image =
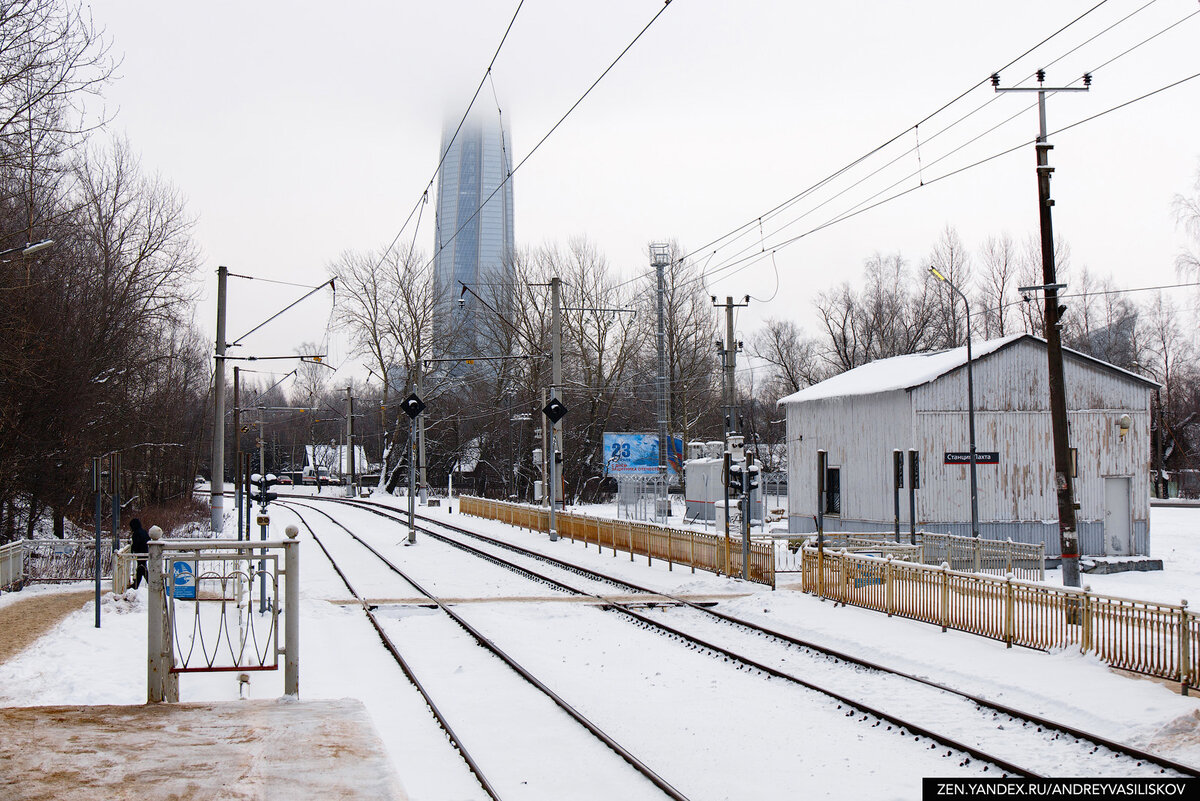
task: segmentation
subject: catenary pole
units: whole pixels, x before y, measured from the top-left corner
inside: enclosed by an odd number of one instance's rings
[[[550,392],[551,401],[558,400],[562,378],[561,331],[561,280],[557,275],[551,278],[552,312],[552,376]],[[561,497],[560,488],[560,467],[558,456],[562,449],[561,436],[561,421],[551,423],[550,453],[548,458],[550,486],[549,540],[558,541],[556,511]]]
[[[661,498],[656,494],[655,520],[663,519],[666,506],[665,516],[669,518],[668,455],[669,444],[668,437],[667,363],[665,341],[665,268],[670,263],[669,246],[664,244],[651,245],[652,265],[656,270],[657,288],[657,330],[656,334],[657,354],[657,392],[658,456],[659,490],[662,494]]]
[[[234,461],[235,493],[237,520],[237,540],[241,539],[242,512],[244,503],[249,501],[243,498],[241,449],[240,408],[239,392],[240,376],[240,368],[235,365],[233,369],[233,399]]]
[[[346,440],[347,446],[345,467],[348,478],[347,495],[354,496],[355,473],[353,431],[353,406],[352,387],[347,385],[346,390],[347,409],[346,414]]]
[[[417,443],[419,498],[421,505],[427,505],[428,497],[428,485],[426,463],[426,419],[423,411],[418,416]],[[419,397],[423,397],[423,388],[424,366],[422,359],[418,356],[416,363],[416,391]]]
[[[1044,87],[1045,71],[1039,69],[1036,74],[1039,85],[1035,88],[1000,88],[998,75],[991,76],[996,92],[1036,91],[1038,95],[1039,133],[1035,146],[1044,297],[1044,333],[1047,344],[1048,377],[1055,470],[1055,485],[1059,518],[1060,545],[1064,586],[1080,587],[1078,537],[1071,463],[1058,297],[1051,208],[1054,204],[1050,194],[1050,180],[1053,168],[1049,166],[1049,151],[1054,147],[1048,143],[1045,99],[1046,93],[1089,91],[1091,80],[1090,73],[1083,76],[1083,87]]]
[[[214,417],[211,468],[211,531],[220,533],[223,527],[224,499],[224,425],[225,403],[224,392],[225,388],[226,318],[226,293],[228,270],[226,266],[219,266],[218,271],[216,346],[214,377]]]

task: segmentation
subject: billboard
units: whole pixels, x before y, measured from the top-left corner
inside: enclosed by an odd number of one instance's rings
[[[605,467],[605,475],[657,475],[659,467],[659,442],[657,433],[627,433],[605,432],[603,436]],[[668,464],[678,472],[682,469],[680,454],[682,450],[682,440],[672,437],[670,442]]]

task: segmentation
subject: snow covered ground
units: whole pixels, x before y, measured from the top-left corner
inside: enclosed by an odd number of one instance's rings
[[[511,650],[692,798],[850,797],[918,798],[920,776],[965,776],[978,770],[865,728],[846,728],[829,702],[814,701],[790,687],[751,676],[596,610],[537,598],[551,594],[421,536],[415,548],[402,547],[403,529],[364,512],[345,516],[371,543],[441,594],[508,601],[460,603],[461,613]],[[1094,658],[1069,651],[1045,654],[923,624],[717,576],[605,551],[468,517],[444,508],[427,513],[483,528],[490,534],[675,593],[727,594],[722,609],[813,640],[1200,766],[1200,699],[1181,697],[1159,682],[1115,674]],[[412,799],[469,799],[484,797],[394,663],[318,548],[302,548],[301,696],[308,699],[354,697],[364,702]],[[579,763],[512,712],[499,716],[487,703],[498,682],[474,646],[465,646],[426,608],[396,605],[380,607],[388,631],[405,646],[465,729],[488,733],[488,760],[512,763],[504,777],[519,798],[610,797],[599,786],[569,794]],[[102,607],[103,627],[95,630],[91,605],[72,614],[34,646],[0,666],[0,705],[137,704],[145,701],[145,588],[124,598],[108,597]],[[1164,559],[1164,572],[1086,576],[1096,592],[1176,602],[1200,588],[1200,509],[1154,508],[1152,515],[1153,556]],[[381,569],[334,526],[308,515],[318,534],[369,598],[411,598],[415,593]],[[236,700],[237,680],[230,674],[182,676],[181,701]],[[260,672],[251,678],[250,697],[269,698],[281,693],[281,675]],[[55,592],[60,588],[37,587],[0,597],[5,606],[32,592]],[[296,518],[280,508],[271,517],[279,529]],[[1066,764],[1055,775],[1074,775]],[[405,509],[405,499],[387,499]]]

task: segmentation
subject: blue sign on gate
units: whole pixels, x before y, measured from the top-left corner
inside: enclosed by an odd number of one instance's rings
[[[196,582],[193,564],[188,562],[177,562],[173,563],[172,585],[170,591],[171,596],[178,599],[185,599],[194,600],[196,596]]]

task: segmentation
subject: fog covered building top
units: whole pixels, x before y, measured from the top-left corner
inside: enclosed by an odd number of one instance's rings
[[[785,397],[789,482],[789,531],[813,532],[818,499],[816,475],[818,449],[827,451],[825,529],[831,531],[890,531],[894,524],[893,449],[919,451],[921,484],[916,492],[916,520],[919,530],[970,535],[969,469],[961,460],[969,452],[966,348],[938,352],[901,356],[870,363]],[[1045,543],[1048,557],[1059,556],[1058,515],[1045,341],[1028,334],[980,342],[973,347],[977,452],[988,454],[989,463],[977,465],[981,537]],[[1093,556],[1149,553],[1150,397],[1154,382],[1087,355],[1063,349],[1070,438],[1077,465],[1075,483],[1081,553]],[[906,464],[900,518],[904,531],[909,525],[908,489],[912,479]],[[1127,414],[1129,429],[1122,434],[1120,421]]]
[[[459,129],[457,120],[447,123],[443,131],[440,150],[441,165],[437,185],[434,275],[440,298],[439,312],[435,317],[435,342],[449,355],[472,355],[477,352],[482,315],[492,314],[472,295],[461,291],[463,282],[506,316],[511,306],[512,251],[514,246],[513,197],[511,151],[508,134],[498,115],[480,112],[467,119]]]

